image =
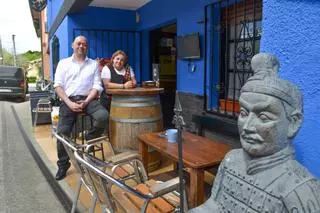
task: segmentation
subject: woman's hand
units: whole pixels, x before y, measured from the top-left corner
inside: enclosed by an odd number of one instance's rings
[[[130,89],[134,88],[134,86],[133,81],[127,81],[124,85],[125,90],[126,89]]]
[[[137,86],[137,82],[134,76],[133,78],[132,76],[133,88],[136,88]]]

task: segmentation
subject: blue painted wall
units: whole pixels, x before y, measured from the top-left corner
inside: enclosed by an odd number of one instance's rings
[[[316,176],[320,177],[320,106],[320,35],[319,31],[320,27],[319,17],[320,11],[320,1],[316,0],[264,0],[263,9],[263,34],[261,44],[261,51],[270,52],[274,53],[279,57],[281,64],[280,75],[284,78],[294,82],[301,88],[304,96],[304,124],[294,142],[297,152],[297,159],[311,171]]]
[[[64,1],[65,0],[48,0],[47,6],[48,26],[50,28],[52,26],[53,22],[57,15]]]
[[[59,51],[60,59],[68,57],[72,54],[71,53],[68,47],[72,45],[71,44],[66,38],[68,38],[68,17],[66,17],[62,22],[60,26],[57,30],[55,34],[55,35],[59,40],[60,47]],[[50,57],[50,68],[51,78],[53,78],[53,72],[52,57]],[[52,38],[50,41],[50,47],[51,49],[52,42]]]
[[[132,35],[128,36],[130,44],[124,44],[126,47],[121,46],[110,43],[111,48],[100,49],[103,45],[101,43],[106,41],[107,35],[102,36],[91,30],[97,30],[110,29],[116,31],[133,31],[136,29],[135,16],[135,11],[112,9],[93,7],[88,7],[80,13],[74,13],[69,15],[65,18],[55,34],[59,38],[60,44],[60,58],[69,57],[72,53],[72,47],[71,47],[74,35],[84,34],[89,40],[89,57],[94,58],[106,58],[110,58],[113,52],[118,49],[124,49],[129,55],[133,55],[134,57],[129,57],[129,63],[133,66],[138,82],[140,79],[140,53],[131,53],[135,48],[131,45],[136,45],[138,52],[140,49],[139,36]],[[115,36],[117,40],[113,43],[121,43],[119,34],[115,33],[111,35]],[[48,8],[55,7],[52,3]],[[52,61],[51,64],[51,73],[53,73],[52,68]],[[98,52],[94,50],[98,48]],[[49,19],[52,16],[48,16]],[[76,31],[73,29],[79,29]]]
[[[71,23],[70,27],[74,28],[95,29],[103,29],[124,30],[136,30],[135,15],[134,11],[115,9],[104,8],[94,7],[88,7],[80,13],[75,13],[70,16],[72,22]]]
[[[127,10],[112,9],[93,7],[89,7],[81,13],[74,14],[70,15],[70,29],[79,29],[76,34],[83,34],[89,38],[89,43],[95,43],[95,47],[91,47],[95,50],[97,46],[98,51],[91,51],[90,56],[94,58],[99,57],[105,57],[110,58],[113,52],[118,49],[122,49],[130,55],[129,51],[134,48],[127,47],[127,44],[123,43],[123,36],[128,36],[128,40],[134,40],[134,35],[128,35],[117,33],[102,34],[89,30],[102,30],[125,31],[135,31],[136,27],[135,18],[135,12]],[[109,37],[113,42],[108,42]],[[103,46],[104,50],[99,49]],[[71,36],[73,33],[71,31]],[[87,18],[92,17],[94,18]],[[131,58],[128,59],[132,60]]]
[[[143,71],[143,79],[150,79],[149,72],[150,74],[149,49],[149,32],[154,29],[171,23],[177,23],[177,35],[184,35],[196,32],[200,32],[201,54],[203,59],[194,61],[196,66],[195,72],[189,72],[190,68],[188,66],[188,61],[181,60],[177,60],[177,90],[202,95],[204,94],[204,62],[203,58],[204,54],[204,23],[197,23],[204,20],[204,6],[217,1],[209,0],[200,1],[188,0],[154,0],[149,3],[137,11],[140,16],[140,22],[137,29],[143,31],[143,41],[146,41],[143,45],[143,58],[147,59],[143,61],[142,67]]]

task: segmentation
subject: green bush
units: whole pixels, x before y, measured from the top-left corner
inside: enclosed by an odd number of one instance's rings
[[[37,77],[35,76],[31,76],[27,78],[28,83],[36,83]]]

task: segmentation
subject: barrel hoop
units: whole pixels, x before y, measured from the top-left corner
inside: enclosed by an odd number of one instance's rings
[[[130,123],[144,123],[153,122],[155,121],[162,120],[162,116],[158,116],[158,117],[149,118],[141,119],[132,119],[122,118],[118,118],[110,117],[110,119],[117,122]]]
[[[152,101],[159,100],[159,96],[158,95],[156,96],[142,96],[144,97],[138,96],[124,96],[126,97],[120,96],[114,96],[112,97],[112,101],[119,102],[147,102]]]
[[[155,106],[160,105],[160,101],[156,101],[141,103],[142,102],[138,103],[124,103],[120,102],[122,103],[112,101],[111,104],[111,106],[116,107],[142,107]]]

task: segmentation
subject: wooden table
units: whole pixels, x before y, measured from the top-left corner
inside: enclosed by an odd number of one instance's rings
[[[196,207],[204,202],[204,171],[210,168],[219,166],[220,163],[223,159],[226,153],[231,150],[231,146],[213,141],[207,138],[190,133],[184,132],[182,136],[183,140],[183,159],[184,167],[188,167],[188,170],[190,174],[190,192],[188,196],[189,198],[189,207]],[[172,159],[176,162],[178,162],[178,143],[168,143],[167,139],[159,136],[162,132],[151,133],[143,134],[138,136],[140,142],[139,145],[139,151],[142,158],[143,163],[145,167],[148,165],[148,146],[153,148]]]

